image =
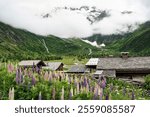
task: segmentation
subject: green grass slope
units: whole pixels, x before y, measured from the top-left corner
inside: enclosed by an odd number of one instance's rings
[[[110,45],[112,46],[108,47],[110,48],[117,51],[128,51],[135,55],[148,56],[150,55],[150,22],[146,22],[146,23],[140,26],[139,29],[138,29],[131,34],[131,35],[126,38],[119,41],[117,41]]]
[[[128,34],[121,34],[123,35],[119,34],[115,34],[107,35],[96,34],[90,37],[86,38],[84,39],[86,40],[90,40],[88,41],[94,42],[95,41],[99,44],[105,43],[106,45],[110,45],[110,44],[123,38],[123,37],[127,37],[130,33],[126,33]]]
[[[66,56],[70,55],[74,56],[81,55],[88,55],[89,51],[88,47],[89,48],[94,52],[98,51],[98,49],[84,42],[79,39],[61,39],[57,37],[53,36],[49,36],[47,37],[36,35],[27,31],[18,29],[15,28],[0,22],[0,58],[12,59],[39,59],[46,58],[48,59],[53,56]],[[44,47],[44,43],[45,43],[49,51],[49,54],[47,51],[45,45]]]

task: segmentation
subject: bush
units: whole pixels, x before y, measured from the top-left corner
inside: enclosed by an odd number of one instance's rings
[[[147,75],[145,78],[144,88],[148,90],[150,90],[150,75]]]

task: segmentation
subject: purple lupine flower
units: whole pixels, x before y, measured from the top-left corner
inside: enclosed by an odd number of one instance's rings
[[[80,90],[81,94],[83,91],[83,86],[81,85]]]
[[[81,82],[79,82],[79,90],[81,90]]]
[[[99,85],[101,81],[101,77],[99,77],[98,82]]]
[[[83,88],[84,86],[84,82],[82,80],[81,85]]]
[[[38,98],[38,100],[42,100],[42,95],[40,91]]]
[[[36,84],[36,80],[34,76],[32,76],[32,83],[31,81],[32,86]]]
[[[90,81],[91,80],[87,79],[87,84],[90,85]]]
[[[107,83],[106,79],[107,78],[103,76],[103,78],[105,82],[106,83]]]
[[[98,99],[102,100],[103,98],[103,92],[100,93],[100,98]]]
[[[40,72],[39,71],[39,67],[37,65],[35,68],[36,73]]]
[[[96,100],[97,100],[98,96],[98,91],[97,87],[95,87],[94,94],[94,95],[93,99]]]
[[[20,85],[23,81],[23,76],[21,68],[19,68],[18,72],[19,80]]]
[[[86,92],[88,93],[90,88],[88,83],[86,86]]]
[[[103,90],[106,86],[106,84],[105,80],[102,80],[100,84],[101,88],[103,88]]]
[[[20,84],[23,82],[24,78],[23,74],[21,74],[20,77]]]
[[[16,72],[16,84],[19,84],[19,73],[17,69]]]
[[[88,78],[84,77],[83,84],[84,87],[86,87],[87,83],[87,79]]]

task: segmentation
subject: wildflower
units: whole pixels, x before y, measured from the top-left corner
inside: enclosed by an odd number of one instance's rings
[[[30,84],[35,85],[36,81],[35,77],[33,75],[32,78],[32,83]]]
[[[82,87],[84,87],[85,86],[83,80],[81,83]]]
[[[87,80],[87,84],[90,84],[90,80],[88,78]]]
[[[103,78],[100,84],[101,88],[103,88],[103,90],[106,86],[106,82]]]
[[[20,83],[23,83],[24,79],[23,73],[22,75],[21,73]]]
[[[38,99],[41,100],[42,100],[42,96],[41,91],[40,91]]]
[[[64,100],[64,85],[62,88],[61,100]]]
[[[83,91],[83,87],[80,82],[80,90],[81,94]]]
[[[101,89],[100,96],[100,100],[104,99],[103,98],[104,92],[103,94],[103,89]]]
[[[14,100],[14,87],[11,89],[10,87],[9,92],[9,100]]]
[[[73,95],[72,94],[71,90],[69,94],[69,99],[71,100]]]
[[[16,84],[19,84],[19,73],[17,69],[16,72]]]
[[[89,90],[89,85],[87,83],[86,87],[86,91],[88,94]]]
[[[79,94],[79,90],[80,90],[79,86],[79,82],[77,82],[77,94]]]
[[[81,82],[77,83],[79,84],[79,92],[81,89]]]
[[[44,75],[44,80],[46,80],[47,81],[49,77],[49,75],[47,71],[46,71]]]
[[[73,97],[73,88],[71,87],[70,91],[72,94]]]
[[[94,94],[94,95],[93,99],[96,100],[97,100],[98,95],[98,91],[97,87],[95,87]]]
[[[9,73],[12,73],[14,70],[14,66],[12,64],[8,64],[7,69]]]
[[[52,99],[55,100],[55,97],[56,93],[55,88],[53,88],[52,93]]]
[[[35,72],[39,74],[40,72],[40,70],[38,66],[36,66],[35,70],[37,71]]]
[[[87,83],[87,79],[88,78],[84,77],[83,84],[84,87],[86,87]]]

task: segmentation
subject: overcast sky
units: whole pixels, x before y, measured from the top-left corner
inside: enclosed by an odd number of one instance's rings
[[[150,0],[0,0],[0,21],[11,25],[18,28],[24,29],[37,34],[44,35],[50,35],[50,34],[61,37],[65,38],[74,37],[87,37],[91,35],[96,33],[100,33],[105,35],[110,34],[114,34],[120,32],[125,32],[129,29],[127,29],[127,25],[133,25],[133,29],[137,29],[137,23],[142,23],[146,21],[150,20]],[[79,7],[83,5],[94,6],[95,6],[100,9],[110,11],[111,16],[107,18],[105,18],[101,21],[91,25],[84,15],[68,12],[70,11],[64,11],[57,13],[51,18],[47,18],[43,19],[40,15],[48,13],[55,7],[62,7],[66,6],[71,7]],[[123,15],[119,12],[125,11],[127,10],[129,11],[133,11],[133,13],[128,15]]]

